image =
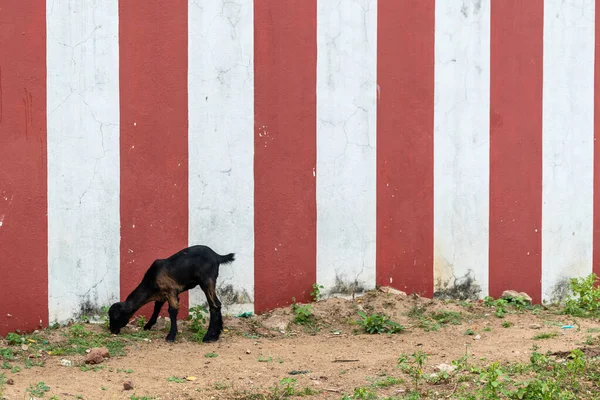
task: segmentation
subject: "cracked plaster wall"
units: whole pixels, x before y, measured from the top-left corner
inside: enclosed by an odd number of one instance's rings
[[[561,288],[566,279],[577,276],[586,276],[592,272],[594,139],[594,68],[595,46],[595,0],[549,0],[544,3],[544,17],[543,144],[542,264],[542,293],[544,298],[552,300],[565,293]]]
[[[377,2],[370,0],[343,0],[339,1],[319,0],[317,6],[317,155],[316,181],[317,201],[317,282],[325,287],[325,293],[341,285],[335,283],[356,284],[366,289],[375,287],[376,186],[376,116]]]
[[[50,322],[62,322],[78,315],[82,307],[107,305],[119,298],[119,81],[118,0],[86,2],[55,0],[47,4],[49,304]],[[206,243],[222,254],[236,252],[236,263],[222,268],[218,286],[227,312],[252,310],[254,283],[253,150],[253,44],[253,4],[252,0],[189,1],[189,244]],[[328,289],[355,284],[368,289],[375,285],[376,161],[376,110],[377,2],[373,0],[318,0],[317,5],[317,210],[317,281]],[[436,1],[435,57],[434,174],[435,285],[438,293],[464,283],[466,276],[481,297],[488,293],[489,89],[490,0]],[[543,227],[542,288],[545,299],[554,297],[567,277],[591,273],[593,205],[593,124],[594,0],[546,1],[544,37]],[[191,305],[204,303],[204,294],[197,288],[190,293]]]
[[[91,0],[84,3],[73,0],[55,0],[47,2],[47,44],[48,210],[49,322],[64,322],[78,315],[82,307],[102,306],[119,299],[119,100],[118,40],[118,0]]]
[[[254,285],[254,196],[253,156],[254,139],[253,14],[253,2],[249,0],[198,1],[190,0],[188,14],[189,46],[188,94],[189,104],[189,244],[203,243],[211,246],[220,254],[236,252],[236,262],[221,266],[217,289],[226,312],[253,311]],[[190,291],[190,305],[203,304],[206,300],[203,292],[197,288]],[[237,304],[231,304],[234,299]]]
[[[434,283],[436,293],[449,290],[470,278],[482,297],[488,294],[488,272],[489,152],[489,96],[490,0],[438,0],[436,4],[434,128]]]

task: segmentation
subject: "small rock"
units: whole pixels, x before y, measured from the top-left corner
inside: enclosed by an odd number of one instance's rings
[[[124,390],[132,390],[134,387],[131,381],[125,381],[123,384]]]
[[[251,353],[250,349],[247,349],[246,352],[246,354],[251,354]]]
[[[22,344],[21,347],[23,351],[27,351],[28,349],[28,345],[24,344]]]
[[[91,349],[90,353],[87,354],[85,358],[85,363],[88,364],[98,364],[104,361],[104,358],[109,358],[110,356],[108,350],[104,347],[100,348],[95,348]]]
[[[481,339],[481,335],[477,334],[479,335],[477,335],[472,339],[475,340],[480,340]]]
[[[11,378],[10,378],[6,380],[6,384],[9,385],[14,385],[14,380]]]
[[[442,372],[446,372],[450,373],[457,369],[457,367],[452,365],[448,365],[448,364],[443,363],[438,365],[433,369],[436,371]]]
[[[386,287],[380,287],[379,290],[384,293],[386,293],[403,296],[407,296],[408,295],[404,292],[388,286],[384,286]]]
[[[523,297],[527,302],[531,303],[532,299],[527,293],[523,292],[519,292],[512,290],[506,290],[502,293],[501,298],[506,299],[521,297]]]
[[[271,315],[263,322],[263,326],[268,329],[274,329],[278,331],[282,331],[281,330],[285,331],[286,330],[289,323],[288,319],[284,316],[280,315]]]
[[[541,326],[538,324],[530,324],[529,327],[531,329],[541,329]]]

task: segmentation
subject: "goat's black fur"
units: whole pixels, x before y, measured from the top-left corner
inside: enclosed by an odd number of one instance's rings
[[[179,294],[200,285],[207,298],[210,312],[209,328],[202,342],[214,342],[218,340],[223,328],[221,309],[221,304],[216,294],[216,282],[218,277],[220,264],[228,264],[235,260],[233,252],[222,257],[207,246],[196,245],[186,248],[165,259],[156,259],[148,269],[139,285],[134,289],[124,302],[116,302],[109,308],[109,328],[111,333],[119,334],[121,328],[125,327],[135,312],[147,303],[154,301],[154,311],[151,317],[144,327],[147,331],[156,323],[160,310],[166,301],[169,305],[168,310],[171,323],[170,330],[166,338],[166,342],[174,342],[177,332],[177,315],[179,308]]]

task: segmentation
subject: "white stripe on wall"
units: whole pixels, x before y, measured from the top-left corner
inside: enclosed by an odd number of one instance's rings
[[[56,0],[47,3],[47,79],[48,139],[48,207],[49,317],[51,322],[64,322],[91,307],[106,305],[119,299],[119,231],[120,223],[119,200],[119,85],[118,0],[93,0],[93,5],[75,1]]]
[[[190,0],[188,4],[189,56],[188,88],[189,114],[189,245],[199,244],[208,245],[220,254],[236,253],[236,261],[232,264],[222,266],[217,284],[219,297],[226,312],[253,311],[254,285],[254,185],[253,165],[254,147],[253,0]],[[190,306],[204,303],[206,299],[199,287],[190,291]]]
[[[437,0],[436,4],[435,29],[434,171],[434,277],[435,291],[439,294],[486,296],[488,292],[489,139],[490,19],[490,0],[478,2],[460,2],[453,0]]]
[[[317,0],[317,157],[316,180],[317,206],[317,282],[324,286],[325,293],[344,293],[357,288],[372,289],[375,285],[376,213],[376,92],[377,40],[377,2],[368,0],[343,0],[339,1]]]
[[[565,283],[570,277],[587,275],[592,272],[594,132],[594,88],[595,10],[594,0],[579,0],[571,2],[549,0],[544,3],[543,149],[542,266],[542,294],[544,300],[554,300],[564,295]]]

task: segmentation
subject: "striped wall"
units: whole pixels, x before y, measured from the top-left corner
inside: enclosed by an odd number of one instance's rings
[[[227,312],[262,311],[309,299],[313,283],[323,284],[326,295],[353,294],[381,285],[441,298],[480,298],[510,289],[528,292],[536,302],[560,300],[568,278],[600,271],[600,144],[597,49],[600,44],[600,24],[595,0],[419,0],[187,0],[134,2],[121,0],[33,0],[2,4],[0,18],[0,333],[65,322],[126,297],[155,258],[165,258],[189,244],[206,244],[222,254],[236,252],[236,262],[221,269],[218,290]],[[182,298],[184,318],[188,307],[204,303],[204,294],[196,288]]]

